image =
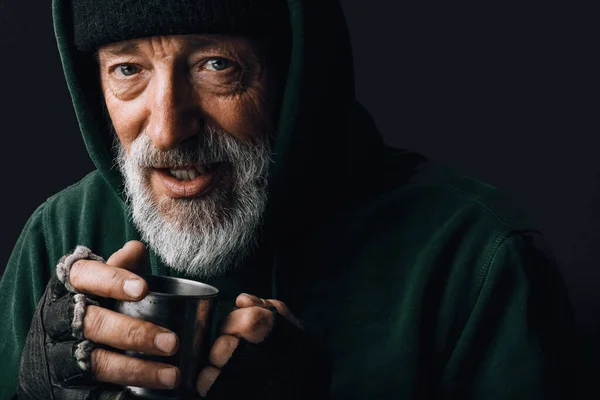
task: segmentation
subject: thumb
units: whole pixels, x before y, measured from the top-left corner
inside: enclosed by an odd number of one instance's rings
[[[147,262],[147,254],[145,245],[142,242],[133,240],[128,242],[119,250],[111,255],[111,256],[106,262],[106,264],[116,267],[126,269],[132,271],[143,270]]]

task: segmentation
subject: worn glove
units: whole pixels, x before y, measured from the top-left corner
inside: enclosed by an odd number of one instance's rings
[[[35,312],[22,355],[19,376],[18,399],[58,400],[123,400],[129,398],[122,387],[102,384],[94,380],[91,371],[91,353],[95,345],[83,337],[82,326],[87,304],[99,304],[100,299],[93,299],[76,291],[69,281],[70,268],[79,259],[91,259],[104,262],[102,258],[95,255],[86,247],[78,246],[73,253],[62,256],[56,268],[56,274],[52,276]]]
[[[302,330],[277,313],[273,306],[270,310],[274,313],[273,328],[264,341],[257,345],[240,338],[239,344],[217,378],[208,391],[206,399],[215,400],[243,399],[248,400],[304,400],[309,399],[320,400],[329,399],[332,369],[329,359],[322,347]]]

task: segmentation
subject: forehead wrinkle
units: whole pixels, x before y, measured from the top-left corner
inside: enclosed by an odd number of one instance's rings
[[[224,37],[207,36],[187,35],[183,37],[186,45],[192,49],[215,48],[222,47],[228,39]]]
[[[222,55],[231,57],[235,59],[239,58],[241,52],[240,45],[234,38],[226,36],[197,36],[187,35],[183,37],[183,47],[185,52],[189,55],[207,53],[218,53]]]
[[[146,39],[148,44],[151,52],[150,56],[158,58],[169,58],[181,52],[183,47],[181,41],[175,36],[157,36]]]
[[[234,42],[230,38],[217,36],[181,35],[171,35],[169,36],[157,36],[144,39],[138,39],[142,44],[144,40],[147,40],[154,54],[165,53],[167,48],[171,48],[176,49],[182,52],[190,52],[202,50],[219,50],[236,47]],[[135,49],[139,49],[138,45]]]
[[[131,54],[135,54],[140,52],[139,46],[136,40],[130,40],[128,41],[120,42],[107,45],[103,48],[102,47],[102,52],[111,55],[117,56]]]

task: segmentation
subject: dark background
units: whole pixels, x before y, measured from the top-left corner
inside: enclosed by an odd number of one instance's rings
[[[600,161],[596,155],[598,147],[598,91],[591,86],[597,71],[591,72],[598,49],[596,32],[592,32],[591,10],[579,5],[503,1],[410,3],[387,0],[342,0],[353,40],[358,97],[372,113],[389,144],[418,151],[498,187],[518,200],[554,248],[574,304],[586,360],[581,371],[591,381],[600,377],[593,369],[599,367],[600,309],[600,269],[595,250],[600,244]],[[3,184],[1,199],[4,212],[0,256],[0,273],[23,226],[32,211],[48,197],[82,177],[93,168],[79,134],[54,41],[49,0],[22,1],[0,0],[0,102]]]

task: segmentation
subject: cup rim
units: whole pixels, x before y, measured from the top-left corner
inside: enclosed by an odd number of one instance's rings
[[[199,282],[194,280],[176,277],[158,275],[150,274],[144,274],[140,276],[148,283],[147,278],[154,279],[161,279],[182,282],[190,285],[203,287],[204,289],[208,289],[214,292],[210,294],[177,294],[158,292],[150,290],[148,291],[147,296],[152,295],[160,297],[172,297],[195,298],[211,298],[215,297],[219,294],[219,290],[215,287],[202,282]]]

